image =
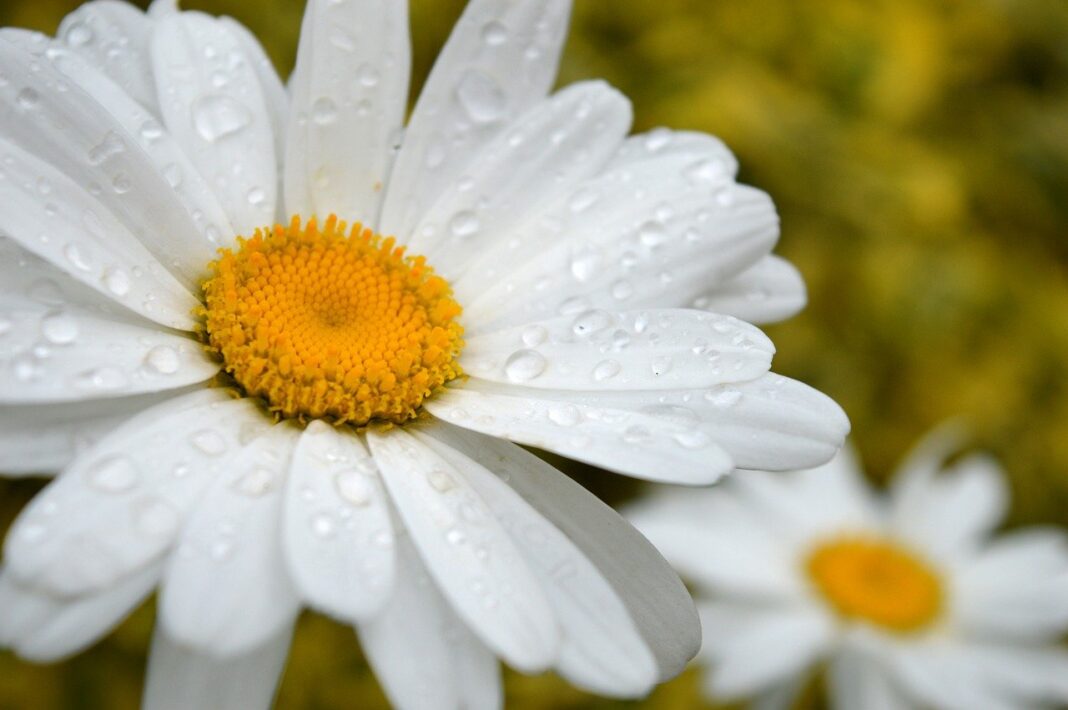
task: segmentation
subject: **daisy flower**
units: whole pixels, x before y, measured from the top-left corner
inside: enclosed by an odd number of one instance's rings
[[[1009,505],[1002,469],[986,455],[973,455],[945,464],[960,437],[943,428],[920,445],[898,470],[888,495],[873,495],[848,449],[823,467],[787,474],[749,473],[711,491],[667,492],[634,507],[630,519],[694,585],[705,634],[700,661],[708,667],[704,688],[709,699],[754,698],[761,709],[789,708],[818,665],[828,665],[826,685],[833,707],[847,709],[936,708],[942,710],[1012,710],[1068,705],[1068,650],[1056,644],[1068,629],[1068,536],[1056,529],[1025,529],[993,536]]]
[[[7,537],[0,586],[0,641],[28,659],[57,660],[94,642],[158,587],[159,617],[149,668],[145,707],[255,708],[269,705],[300,609],[311,608],[353,625],[391,701],[401,708],[493,707],[501,702],[497,658],[531,674],[552,668],[581,688],[619,697],[639,696],[680,670],[699,646],[699,623],[686,589],[659,554],[607,506],[516,443],[534,446],[625,474],[692,484],[710,483],[732,468],[786,468],[819,464],[833,456],[849,426],[837,405],[804,385],[769,373],[773,344],[747,321],[781,319],[801,306],[805,292],[795,269],[769,254],[778,234],[775,209],[766,194],[735,183],[735,160],[714,137],[663,129],[629,138],[628,100],[600,81],[579,83],[550,94],[570,8],[565,0],[472,0],[443,50],[405,127],[410,60],[406,4],[395,0],[313,0],[307,8],[295,73],[286,90],[254,38],[238,24],[158,2],[146,13],[105,0],[87,4],[65,20],[56,39],[10,29],[0,33],[0,272],[0,470],[18,475],[55,470],[60,474],[20,516]]]

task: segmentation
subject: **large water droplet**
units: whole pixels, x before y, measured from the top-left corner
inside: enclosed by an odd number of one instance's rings
[[[580,314],[576,317],[572,323],[572,331],[577,335],[581,337],[589,337],[594,335],[609,327],[612,323],[612,318],[610,314],[601,310],[591,310]]]
[[[475,123],[489,123],[500,119],[504,114],[506,102],[505,95],[494,79],[476,71],[468,71],[461,80],[456,89],[456,97],[461,107]]]
[[[337,120],[338,114],[338,108],[336,103],[329,97],[322,97],[315,101],[312,107],[312,115],[313,121],[319,125],[328,125],[333,123]]]
[[[644,246],[651,247],[655,247],[661,245],[667,238],[667,234],[663,224],[658,221],[652,220],[643,224],[639,230],[639,239]]]
[[[89,162],[95,166],[100,165],[110,158],[125,152],[125,144],[120,135],[113,131],[109,131],[97,145],[90,149],[88,156]]]
[[[602,382],[610,379],[618,375],[621,370],[621,364],[615,360],[603,360],[594,367],[591,374],[594,380],[598,382]]]
[[[69,27],[66,32],[65,37],[68,44],[74,47],[84,46],[90,43],[93,39],[93,32],[84,22],[76,22]]]
[[[555,404],[550,407],[547,413],[548,418],[554,423],[560,426],[568,427],[576,425],[581,419],[581,412],[574,404]]]
[[[547,367],[547,362],[544,356],[534,350],[525,349],[514,352],[505,362],[505,373],[510,380],[518,382],[529,381],[541,375]]]
[[[123,455],[112,455],[99,460],[94,463],[85,471],[89,484],[100,491],[108,493],[122,493],[130,490],[136,486],[140,478],[140,473],[132,460]]]
[[[253,118],[251,112],[242,104],[230,96],[222,93],[202,96],[194,102],[191,109],[194,126],[198,134],[206,141],[215,142],[238,133],[251,124]]]
[[[78,322],[74,317],[67,313],[61,311],[48,314],[41,321],[41,332],[45,339],[55,345],[69,344],[77,338],[79,331]]]
[[[225,440],[218,432],[207,429],[203,429],[193,433],[190,437],[190,443],[201,452],[210,456],[217,456],[226,451],[227,445]]]
[[[496,21],[492,21],[484,24],[481,34],[482,39],[485,44],[489,46],[499,46],[504,44],[508,39],[508,33],[507,28],[501,23]]]
[[[477,215],[470,211],[465,210],[456,213],[449,222],[449,229],[456,237],[464,237],[469,236],[475,233],[479,230],[480,226]]]
[[[357,69],[356,76],[357,82],[364,87],[374,87],[380,82],[380,74],[377,68],[368,63],[364,63]]]
[[[178,353],[176,349],[172,347],[164,345],[159,345],[150,349],[145,357],[144,363],[147,368],[161,374],[173,374],[178,371],[180,365],[180,361]]]
[[[117,297],[125,296],[129,292],[130,286],[129,278],[125,271],[118,267],[109,267],[104,272],[102,276],[103,283],[108,292]]]
[[[373,493],[373,488],[364,475],[355,470],[346,470],[336,474],[334,480],[335,488],[339,496],[348,503],[354,506],[364,506],[370,503]]]

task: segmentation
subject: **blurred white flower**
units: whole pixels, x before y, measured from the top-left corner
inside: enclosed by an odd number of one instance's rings
[[[769,373],[773,343],[737,315],[762,322],[787,316],[804,303],[804,287],[795,269],[769,254],[779,234],[775,208],[766,194],[735,182],[736,162],[716,138],[662,129],[629,138],[630,102],[602,82],[577,83],[550,95],[571,5],[565,0],[471,1],[435,65],[405,130],[410,58],[406,4],[395,0],[313,0],[305,16],[296,71],[287,91],[254,38],[239,24],[157,2],[147,14],[116,2],[90,2],[64,21],[58,40],[12,29],[0,33],[0,230],[7,235],[0,260],[0,471],[19,474],[63,470],[12,527],[0,579],[0,641],[29,659],[52,660],[86,647],[160,586],[160,613],[146,693],[147,707],[262,707],[270,702],[296,616],[305,605],[355,625],[387,693],[398,707],[492,707],[501,699],[496,657],[527,673],[554,668],[581,687],[616,696],[639,696],[683,667],[700,641],[694,608],[677,576],[645,541],[592,496],[510,441],[533,445],[632,476],[707,484],[733,468],[796,468],[828,460],[849,427],[838,405],[804,385]]]
[[[634,507],[628,516],[694,587],[705,639],[698,661],[707,666],[704,689],[711,699],[753,698],[761,709],[788,708],[819,667],[827,666],[827,690],[834,707],[842,710],[916,708],[955,710],[1007,710],[1068,705],[1068,650],[1056,644],[1068,628],[1068,536],[1058,529],[1033,528],[992,535],[1008,507],[1003,472],[993,460],[978,454],[944,465],[958,438],[945,428],[928,438],[901,466],[886,497],[872,493],[848,449],[821,468],[785,474],[748,473],[711,490],[665,490]]]

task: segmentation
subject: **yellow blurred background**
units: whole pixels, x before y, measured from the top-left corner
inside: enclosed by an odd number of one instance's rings
[[[780,208],[784,231],[779,251],[802,269],[810,289],[810,307],[791,322],[766,328],[777,344],[776,369],[827,392],[843,405],[853,420],[855,439],[874,481],[884,481],[896,460],[928,427],[956,415],[972,423],[975,445],[996,453],[1010,473],[1015,497],[1011,524],[1068,523],[1068,3],[1063,0],[656,0],[578,0],[559,83],[602,76],[634,100],[637,131],[662,124],[710,132],[723,138],[741,159],[743,180],[770,192]],[[54,667],[36,667],[0,653],[0,710],[137,708],[152,617],[145,608],[91,652]],[[309,614],[300,626],[279,700],[280,709],[386,708],[349,630]],[[696,679],[690,672],[639,703],[612,702],[575,691],[554,677],[506,677],[509,708],[700,708]],[[260,35],[284,76],[293,65],[302,0],[190,0],[184,6],[237,17]],[[412,12],[416,88],[464,4],[459,0],[414,0]],[[0,23],[54,32],[61,17],[79,4],[71,0],[0,0]],[[621,501],[639,492],[639,485],[605,473],[569,466],[567,470],[608,500]],[[0,482],[0,532],[41,485],[34,481]]]

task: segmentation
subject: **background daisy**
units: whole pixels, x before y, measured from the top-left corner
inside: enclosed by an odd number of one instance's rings
[[[1068,535],[1053,529],[1023,529],[1000,536],[992,535],[1009,505],[1002,470],[992,459],[976,454],[945,465],[955,439],[945,429],[924,442],[899,469],[886,499],[872,494],[848,451],[823,467],[794,473],[757,475],[732,480],[713,491],[663,491],[632,507],[628,517],[658,546],[695,589],[705,635],[701,661],[707,668],[703,687],[708,696],[720,699],[753,698],[756,708],[788,708],[825,665],[828,669],[824,684],[833,708],[1035,708],[1068,703],[1068,650],[1057,643],[1068,628]]]

